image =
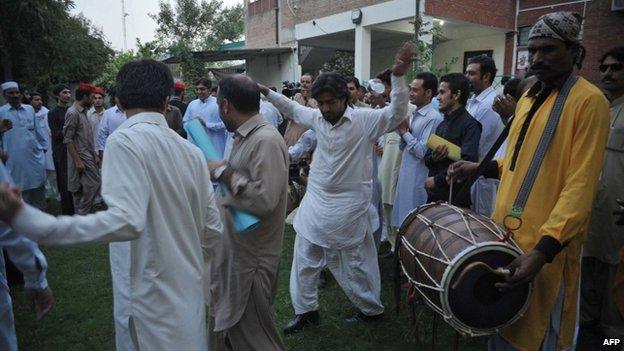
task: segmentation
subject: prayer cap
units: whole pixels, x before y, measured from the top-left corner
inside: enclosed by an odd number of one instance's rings
[[[8,81],[1,84],[2,91],[3,90],[4,91],[12,88],[19,89],[18,83],[14,81]]]
[[[541,16],[530,31],[528,39],[544,37],[548,37],[557,39],[567,43],[579,43],[579,35],[581,30],[582,18],[579,14],[572,12],[554,12]]]
[[[185,91],[186,87],[184,83],[181,81],[176,81],[173,86],[174,89],[177,90]]]

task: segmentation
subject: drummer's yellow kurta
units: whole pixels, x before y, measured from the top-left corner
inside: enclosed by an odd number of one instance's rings
[[[565,294],[558,349],[569,347],[572,343],[577,310],[581,247],[603,160],[603,154],[609,130],[609,104],[599,89],[584,79],[580,77],[571,90],[554,136],[544,159],[522,215],[523,224],[514,234],[515,240],[525,252],[531,251],[543,235],[549,235],[565,246],[552,263],[544,265],[534,282],[534,291],[529,308],[520,321],[502,331],[502,336],[519,350],[538,350],[547,329],[551,314],[562,282],[565,287]],[[553,92],[536,112],[530,124],[514,170],[509,170],[514,149],[524,121],[535,99],[524,96],[519,102],[509,136],[508,145],[504,159],[498,161],[501,178],[493,219],[499,223],[503,223],[503,219],[510,211],[532,159],[557,96],[557,92]]]

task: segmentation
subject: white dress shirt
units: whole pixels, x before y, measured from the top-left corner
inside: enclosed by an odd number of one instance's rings
[[[491,86],[486,89],[476,96],[473,95],[468,101],[466,108],[469,113],[482,124],[482,131],[479,146],[479,160],[482,160],[486,155],[504,129],[504,125],[501,120],[499,114],[492,109],[492,105],[497,93]],[[498,179],[480,177],[473,185],[471,189],[472,210],[483,215],[490,216],[493,210],[495,200],[499,182]]]
[[[204,259],[210,257],[220,237],[222,226],[211,185],[209,172],[202,152],[169,128],[163,115],[158,113],[140,113],[126,120],[107,141],[102,169],[102,196],[108,206],[107,210],[84,216],[63,216],[56,218],[27,205],[22,208],[14,220],[14,229],[43,244],[64,245],[87,243],[103,243],[115,241],[130,241],[130,298],[128,323],[140,350],[206,350],[205,302],[203,289]]]
[[[499,115],[492,108],[493,102],[497,92],[490,86],[478,95],[474,95],[467,101],[466,109],[470,114],[474,118],[482,124],[482,131],[479,146],[479,160],[483,159],[498,137],[504,129],[504,125],[501,120]]]
[[[408,109],[408,90],[403,78],[392,76],[391,104],[381,109],[355,109],[347,107],[342,118],[334,125],[326,121],[319,110],[303,106],[275,92],[270,92],[267,98],[285,116],[291,116],[295,122],[315,131],[317,139],[317,145],[310,169],[307,190],[294,220],[294,226],[297,233],[316,245],[327,248],[338,249],[349,247],[361,243],[365,236],[379,226],[379,220],[376,210],[371,204],[372,192],[372,166],[373,144],[383,134],[396,128],[401,121],[406,118]]]

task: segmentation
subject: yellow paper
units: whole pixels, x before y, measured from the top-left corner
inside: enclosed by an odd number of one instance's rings
[[[454,161],[457,161],[461,159],[461,148],[447,140],[435,134],[431,134],[427,142],[427,147],[432,150],[435,150],[438,146],[445,145],[448,150],[448,158]]]

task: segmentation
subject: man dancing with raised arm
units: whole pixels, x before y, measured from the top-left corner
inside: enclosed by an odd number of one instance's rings
[[[407,72],[416,55],[413,44],[405,44],[397,54],[393,68],[391,105],[381,109],[354,109],[348,106],[349,93],[345,79],[337,73],[321,74],[312,85],[312,96],[318,101],[319,109],[305,107],[260,85],[261,92],[286,116],[291,116],[295,122],[316,132],[317,145],[308,181],[308,188],[294,221],[294,227],[297,233],[290,279],[290,292],[296,315],[285,327],[284,333],[297,332],[310,324],[317,324],[319,319],[318,286],[319,275],[325,262],[348,297],[360,311],[356,316],[348,318],[348,322],[368,321],[382,317],[384,308],[380,299],[380,276],[376,250],[372,235],[373,229],[378,227],[379,218],[371,202],[372,190],[372,166],[373,142],[384,133],[394,130],[407,115],[408,91],[402,76]]]

